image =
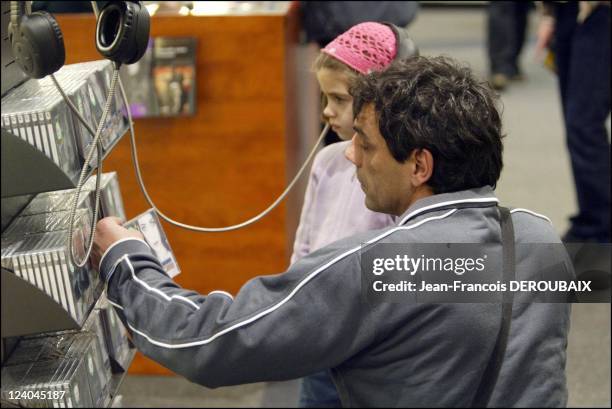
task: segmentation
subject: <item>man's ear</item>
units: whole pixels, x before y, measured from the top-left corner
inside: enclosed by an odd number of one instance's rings
[[[434,161],[433,156],[428,149],[422,148],[424,149],[416,149],[412,151],[411,158],[414,164],[411,174],[412,184],[416,187],[426,184],[432,176],[434,167]]]

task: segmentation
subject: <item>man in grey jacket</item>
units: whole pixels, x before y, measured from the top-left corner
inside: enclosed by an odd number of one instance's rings
[[[235,297],[219,291],[204,295],[180,288],[168,277],[142,237],[123,228],[114,218],[99,221],[95,255],[102,277],[108,284],[108,297],[128,329],[139,351],[191,381],[210,387],[298,378],[330,367],[344,406],[432,407],[487,405],[515,407],[535,406],[564,407],[567,400],[565,369],[570,305],[562,303],[515,303],[508,312],[509,333],[490,398],[483,399],[482,382],[489,382],[487,369],[497,348],[503,312],[501,303],[463,303],[367,302],[362,293],[361,245],[428,243],[481,243],[501,249],[502,237],[494,188],[502,168],[501,120],[491,91],[473,78],[470,71],[445,58],[418,57],[393,65],[382,73],[373,73],[360,79],[353,88],[356,133],[346,156],[353,161],[370,209],[399,216],[397,226],[341,240],[296,262],[283,274],[257,277],[247,282]],[[517,277],[539,270],[544,256],[538,246],[522,243],[560,243],[548,218],[524,209],[514,209],[509,213],[514,229]]]

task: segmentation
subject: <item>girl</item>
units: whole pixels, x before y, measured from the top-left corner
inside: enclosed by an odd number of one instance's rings
[[[353,134],[353,121],[352,98],[349,92],[351,81],[361,75],[372,71],[385,69],[394,59],[408,57],[418,53],[414,44],[401,29],[381,23],[365,22],[354,26],[339,36],[322,49],[314,64],[314,68],[324,101],[323,117],[343,141],[323,148],[314,159],[307,187],[299,225],[297,231],[291,263],[316,250],[342,238],[366,231],[383,228],[395,223],[395,218],[389,215],[373,212],[365,207],[365,196],[356,178],[355,167],[345,156],[345,151],[350,145]],[[341,403],[328,370],[303,378],[300,394],[300,407],[340,407]]]

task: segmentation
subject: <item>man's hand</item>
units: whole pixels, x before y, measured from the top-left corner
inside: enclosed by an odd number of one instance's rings
[[[97,269],[101,258],[110,246],[119,240],[129,238],[136,238],[144,240],[143,235],[138,231],[124,228],[121,224],[121,219],[114,217],[107,217],[100,220],[97,225],[93,248],[91,254],[91,259],[93,266]]]

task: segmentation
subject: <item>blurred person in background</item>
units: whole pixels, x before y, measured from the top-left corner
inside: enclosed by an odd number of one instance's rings
[[[610,1],[571,1],[567,2],[542,2],[542,18],[538,31],[537,54],[541,56],[545,48],[552,47],[559,85],[567,142],[575,184],[578,207],[578,213],[570,218],[571,225],[563,238],[563,242],[592,242],[609,243],[611,239],[610,220],[610,142],[606,124],[610,109]]]
[[[491,1],[488,6],[487,35],[487,48],[488,54],[491,86],[497,90],[503,90],[509,85],[510,81],[517,81],[526,79],[520,68],[519,59],[525,40],[528,12],[532,6],[531,2],[513,1]]]
[[[300,11],[302,24],[307,42],[314,42],[322,49],[338,36],[357,24],[369,21],[388,22],[400,27],[407,27],[415,18],[419,8],[418,1],[300,1]],[[344,140],[331,128],[325,137],[324,144],[327,145]]]

